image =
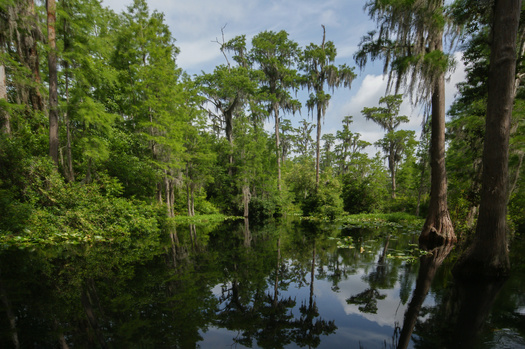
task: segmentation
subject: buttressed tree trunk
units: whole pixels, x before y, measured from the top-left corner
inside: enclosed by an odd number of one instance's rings
[[[49,155],[58,167],[59,157],[58,119],[58,86],[57,63],[56,38],[55,28],[56,20],[56,5],[55,0],[46,0],[47,16],[48,39],[49,49],[48,61],[49,69],[49,148]]]
[[[481,199],[475,236],[472,244],[460,258],[454,269],[455,274],[467,277],[473,277],[502,278],[508,275],[510,268],[507,246],[506,225],[506,214],[508,183],[509,138],[513,105],[516,62],[516,40],[521,8],[521,0],[496,0],[494,6],[492,38],[488,84],[488,93],[485,138],[484,142]]]
[[[444,73],[443,71],[435,81],[432,93],[431,144],[431,188],[429,209],[425,223],[419,239],[420,244],[429,248],[443,244],[456,242],[457,240],[447,206],[447,181],[445,163],[445,82]],[[442,34],[437,34],[434,50],[442,51]]]

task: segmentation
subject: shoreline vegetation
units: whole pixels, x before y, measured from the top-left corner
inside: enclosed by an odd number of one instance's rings
[[[318,38],[301,47],[285,30],[260,32],[249,39],[245,34],[229,38],[225,30],[218,48],[226,60],[209,71],[190,76],[176,65],[179,49],[162,12],[150,11],[146,0],[136,0],[120,14],[102,6],[99,1],[50,1],[38,7],[33,0],[0,2],[0,11],[7,20],[0,30],[0,234],[1,244],[134,243],[145,235],[154,240],[170,236],[174,244],[195,243],[198,231],[178,231],[180,225],[213,225],[236,216],[248,217],[247,226],[287,216],[304,216],[303,221],[334,222],[343,226],[379,227],[406,224],[420,230],[420,245],[474,242],[476,259],[483,260],[492,246],[492,264],[508,261],[507,241],[525,231],[524,126],[525,101],[523,52],[525,28],[519,21],[520,10],[494,12],[502,2],[472,12],[472,0],[457,0],[446,6],[441,2],[429,2],[423,11],[413,9],[426,2],[366,1],[365,8],[378,30],[364,34],[352,59],[360,69],[373,60],[382,60],[391,85],[375,106],[362,105],[361,115],[329,115],[331,94],[337,89],[349,89],[358,72],[349,61],[336,66],[338,49],[323,25]],[[464,33],[461,58],[468,69],[450,110],[444,111],[444,77],[453,67],[454,49],[444,49],[448,33]],[[410,99],[428,108],[421,136],[403,128],[410,118],[400,114],[401,103]],[[384,131],[373,145],[362,138],[358,116],[380,125]],[[324,117],[340,118],[340,129],[322,135],[321,124]],[[501,121],[502,135],[485,132],[495,129],[486,120]],[[291,122],[302,111],[309,110],[304,119]],[[513,26],[512,32],[502,28],[506,23]],[[497,92],[505,93],[503,106]],[[489,172],[497,163],[498,173]],[[375,146],[374,156],[366,149]],[[513,50],[493,50],[501,46]],[[268,121],[276,126],[268,131]],[[499,106],[506,112],[500,117]],[[504,51],[504,61],[497,57]]]

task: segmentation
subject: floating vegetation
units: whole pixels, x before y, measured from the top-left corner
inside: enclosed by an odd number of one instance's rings
[[[330,237],[327,239],[332,240],[336,240],[337,242],[337,248],[341,248],[354,249],[355,247],[353,244],[353,239],[351,236],[348,236],[341,238]]]
[[[433,254],[429,251],[423,250],[419,248],[418,244],[409,244],[409,248],[404,250],[395,250],[385,256],[390,259],[399,259],[403,260],[408,263],[414,263],[422,256]]]

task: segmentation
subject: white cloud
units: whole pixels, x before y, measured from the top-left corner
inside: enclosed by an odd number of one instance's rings
[[[215,66],[208,63],[211,61],[217,61],[219,62],[222,55],[219,49],[219,45],[209,40],[200,40],[196,41],[177,42],[176,45],[180,48],[180,52],[177,58],[177,65],[185,70],[191,70],[192,72],[199,73],[202,69],[206,72],[211,72]],[[221,63],[226,63],[225,61]]]

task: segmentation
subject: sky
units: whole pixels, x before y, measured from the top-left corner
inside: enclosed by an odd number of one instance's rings
[[[362,139],[372,143],[383,137],[384,133],[380,127],[362,116],[361,111],[364,107],[378,106],[379,98],[386,94],[387,79],[382,75],[383,63],[379,61],[368,65],[362,71],[356,66],[353,56],[363,35],[376,28],[375,22],[369,19],[363,8],[364,0],[147,0],[150,11],[162,12],[180,51],[177,60],[177,65],[190,75],[212,72],[215,66],[227,63],[219,49],[218,41],[222,42],[221,28],[226,42],[238,35],[246,35],[248,45],[256,34],[268,30],[276,31],[284,30],[288,32],[289,38],[304,47],[311,43],[321,44],[323,34],[321,25],[326,26],[326,40],[333,41],[337,50],[336,65],[345,64],[355,68],[358,77],[352,82],[351,89],[339,88],[333,94],[321,128],[323,133],[335,133],[342,128],[342,121],[345,116],[352,115],[354,121],[351,126],[351,131],[360,133]],[[401,107],[400,114],[408,116],[411,122],[404,124],[399,128],[413,130],[419,135],[421,131],[422,115],[421,106],[412,106],[407,96]],[[461,52],[455,54],[457,64],[454,72],[447,76],[446,91],[447,111],[457,91],[456,84],[465,79],[464,67],[461,62]],[[103,0],[102,4],[119,13],[126,10],[133,0]],[[302,119],[315,123],[314,119],[304,107],[300,114],[283,116],[297,127]],[[307,95],[305,91],[297,96],[304,106]],[[365,150],[371,155],[379,150],[372,146]],[[268,123],[267,130],[271,129],[274,123]],[[311,136],[315,138],[315,130]]]

